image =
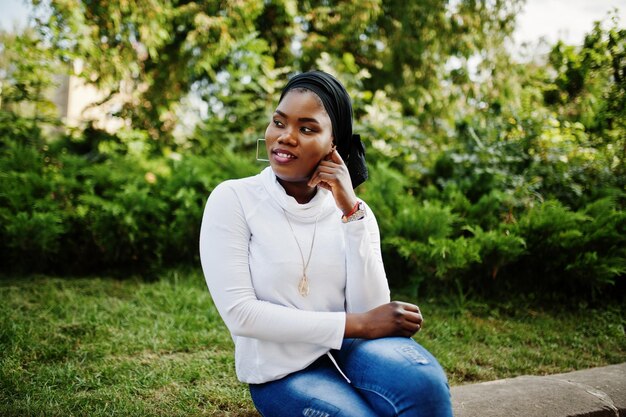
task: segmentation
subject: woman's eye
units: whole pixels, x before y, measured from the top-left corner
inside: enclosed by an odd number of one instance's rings
[[[274,125],[278,127],[282,127],[283,126],[282,122],[281,122],[278,120],[274,119],[273,121]]]
[[[301,130],[303,133],[310,133],[314,132],[313,130],[307,127],[302,127]]]

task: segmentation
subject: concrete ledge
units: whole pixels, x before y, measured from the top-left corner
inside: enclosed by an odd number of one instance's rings
[[[547,376],[526,376],[475,384],[451,387],[454,417],[584,417],[626,417],[626,363],[604,367]]]

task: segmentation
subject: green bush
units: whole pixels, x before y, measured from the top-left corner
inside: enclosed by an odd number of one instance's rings
[[[391,281],[397,285],[411,286],[418,290],[423,287],[432,291],[442,287],[449,289],[461,287],[476,292],[521,291],[538,294],[563,294],[593,296],[619,285],[626,272],[626,236],[625,215],[619,203],[623,195],[619,193],[597,200],[578,210],[573,210],[556,200],[527,199],[523,191],[518,194],[492,190],[472,203],[452,180],[443,187],[428,186],[416,197],[402,175],[388,165],[379,163],[371,168],[371,180],[364,185],[363,196],[376,211],[381,231],[383,254]]]
[[[1,130],[14,136],[18,140],[4,140],[0,149],[0,222],[2,235],[0,241],[2,264],[25,263],[45,265],[62,249],[58,240],[66,230],[62,214],[54,201],[54,186],[46,180],[47,160],[42,148],[37,145],[39,130],[26,128],[27,124],[23,119],[14,117],[11,131],[7,132],[6,125]]]
[[[590,204],[582,210],[574,212],[557,201],[549,201],[528,211],[515,226],[516,233],[524,236],[527,246],[527,251],[518,264],[518,274],[526,283],[525,288],[534,287],[567,293],[587,293],[592,295],[604,291],[609,287],[617,284],[626,272],[626,217],[613,198],[605,198]]]
[[[363,136],[370,164],[370,179],[357,190],[377,214],[381,232],[383,256],[392,285],[429,289],[452,288],[456,291],[521,291],[537,294],[572,294],[584,297],[623,291],[626,272],[626,194],[624,100],[626,93],[624,66],[626,33],[615,22],[605,31],[598,23],[579,48],[556,43],[546,62],[515,63],[496,41],[465,55],[483,57],[472,77],[463,58],[458,69],[446,70],[452,50],[431,56],[426,67],[386,65],[397,50],[372,47],[348,52],[331,36],[332,51],[299,57],[273,43],[279,39],[253,26],[276,15],[259,6],[244,20],[233,19],[238,36],[215,41],[209,51],[194,46],[207,44],[205,37],[230,32],[206,30],[208,9],[193,7],[174,19],[181,32],[166,30],[152,37],[154,21],[141,14],[121,17],[108,36],[97,36],[98,45],[113,42],[104,54],[86,54],[85,81],[114,94],[120,80],[131,81],[132,97],[117,113],[128,125],[111,135],[92,125],[62,136],[53,106],[44,96],[60,66],[73,55],[61,45],[92,46],[74,42],[74,32],[57,32],[65,14],[52,14],[51,38],[42,38],[34,32],[27,36],[4,36],[6,48],[0,52],[0,82],[3,86],[0,104],[0,260],[3,270],[46,271],[93,271],[107,268],[156,269],[163,265],[197,261],[197,240],[204,203],[211,190],[222,180],[255,174],[262,168],[253,162],[252,141],[262,133],[285,75],[314,64],[338,75],[354,98],[355,130]],[[142,28],[137,44],[111,35],[129,27]],[[311,53],[311,38],[302,39],[303,50]],[[289,24],[281,36],[291,39]],[[393,74],[401,69],[403,83]],[[76,27],[95,24],[80,20]],[[377,45],[375,33],[367,41]]]
[[[195,156],[167,158],[147,158],[129,154],[104,156],[100,162],[91,162],[91,150],[82,155],[68,154],[62,142],[45,151],[9,140],[5,140],[0,155],[1,178],[0,193],[0,206],[2,261],[6,268],[27,271],[94,271],[106,268],[157,268],[163,265],[196,260],[200,221],[206,199],[213,188],[224,179],[250,175],[259,171],[259,166],[227,151],[220,152],[213,158]]]

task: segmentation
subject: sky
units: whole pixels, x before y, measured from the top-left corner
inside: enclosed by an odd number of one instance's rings
[[[23,27],[26,23],[29,10],[24,0],[0,0],[0,29],[7,30],[13,29],[16,22],[19,26],[17,27]]]
[[[598,20],[606,21],[608,12],[617,7],[620,27],[626,27],[626,0],[527,0],[522,13],[518,15],[517,28],[514,36],[517,46],[524,42],[535,42],[542,37],[551,44],[560,39],[569,44],[582,44],[584,37],[593,27],[593,22]]]
[[[581,44],[585,33],[589,32],[593,26],[593,22],[597,20],[606,20],[607,13],[614,8],[619,8],[620,27],[626,27],[626,0],[527,0],[522,12],[518,17],[518,26],[514,37],[516,46],[526,42],[534,43],[542,37],[551,44],[560,38],[569,44]],[[0,0],[0,29],[11,30],[16,22],[22,28],[26,23],[29,9],[26,0]]]

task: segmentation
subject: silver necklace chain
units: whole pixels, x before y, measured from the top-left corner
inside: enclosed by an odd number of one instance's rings
[[[301,256],[302,268],[302,276],[299,282],[298,286],[298,290],[301,296],[306,297],[309,293],[309,286],[307,274],[306,272],[308,268],[311,258],[316,235],[317,225],[320,216],[323,208],[323,206],[315,220],[314,230],[308,257],[305,264],[303,252],[291,223],[288,216],[287,212],[283,208],[283,212],[295,241],[299,250]]]

